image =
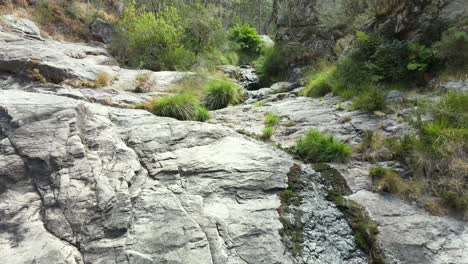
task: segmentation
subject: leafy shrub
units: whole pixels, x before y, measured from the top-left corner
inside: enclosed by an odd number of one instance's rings
[[[128,5],[126,8],[122,18],[119,23],[119,35],[113,40],[112,49],[116,55],[133,67],[144,67],[149,69],[156,70],[175,68],[176,63],[180,63],[180,55],[185,52],[181,47],[183,33],[183,29],[181,26],[180,17],[174,8],[167,8],[158,13],[149,12],[143,8],[137,8],[133,5]],[[162,56],[168,52],[173,53],[164,62]],[[173,62],[168,60],[172,57],[176,57],[179,61]],[[188,64],[184,61],[183,65]]]
[[[454,27],[449,29],[443,33],[441,41],[435,44],[437,51],[437,56],[444,61],[445,61],[449,68],[454,69],[461,67],[466,70],[466,67],[468,67],[468,33],[456,27]]]
[[[207,85],[206,94],[204,98],[204,104],[207,108],[211,110],[215,110],[227,107],[230,104],[237,104],[241,102],[243,94],[242,88],[231,82],[226,80],[211,80]]]
[[[423,81],[424,74],[432,69],[435,59],[435,51],[419,44],[405,41],[395,40],[389,40],[377,34],[372,34],[368,35],[362,32],[356,33],[357,45],[350,54],[339,61],[336,74],[337,81],[336,90],[338,94],[351,90],[360,91],[364,87],[374,84],[398,83],[415,81]]]
[[[311,75],[308,79],[306,88],[301,92],[305,95],[311,97],[320,97],[332,92],[333,84],[333,79],[335,78],[336,70],[336,65],[329,65],[325,64],[320,67],[319,70],[311,74]]]
[[[194,96],[187,94],[180,94],[178,95],[170,96],[161,98],[153,99],[153,104],[150,109],[156,116],[171,117],[180,120],[192,120],[196,119],[196,112],[199,107],[199,104],[197,100]]]
[[[296,153],[304,160],[311,162],[341,162],[345,161],[351,157],[352,151],[351,147],[345,144],[338,140],[332,135],[325,135],[317,130],[311,130],[306,133],[305,137],[301,138],[297,141],[296,148]]]
[[[239,45],[241,50],[246,52],[250,54],[259,54],[261,51],[264,45],[263,41],[258,34],[255,28],[252,27],[245,23],[241,25],[239,24],[234,25],[230,30],[230,39]]]
[[[288,68],[288,64],[286,59],[288,55],[278,46],[276,45],[272,47],[267,47],[263,49],[260,56],[254,63],[256,69],[262,84],[263,85],[267,86],[271,84],[285,79]]]
[[[183,47],[175,47],[177,48],[167,50],[162,54],[160,59],[162,64],[164,68],[171,70],[186,70],[196,63],[196,56],[193,52],[188,50]]]
[[[265,117],[265,123],[264,121],[265,126],[273,127],[278,125],[280,121],[280,117],[275,115],[271,113],[267,113],[267,115]]]
[[[385,98],[384,94],[380,89],[373,87],[365,91],[357,96],[353,99],[353,106],[355,109],[359,109],[364,111],[369,112],[384,110],[385,106]]]

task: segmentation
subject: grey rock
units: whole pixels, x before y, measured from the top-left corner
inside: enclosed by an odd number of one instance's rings
[[[38,72],[49,81],[59,83],[67,79],[76,80],[84,80],[95,81],[98,76],[106,75],[115,81],[108,87],[120,90],[129,90],[133,91],[138,83],[137,78],[141,75],[147,75],[146,85],[151,86],[150,92],[164,92],[180,81],[186,78],[194,75],[194,73],[188,72],[173,72],[169,71],[157,72],[138,70],[122,69],[114,64],[114,60],[105,48],[93,45],[76,43],[68,43],[47,39],[43,40],[31,39],[27,38],[22,34],[7,31],[0,29],[0,43],[3,47],[0,51],[0,72],[19,75],[29,78],[34,68],[40,71]]]
[[[260,37],[264,42],[267,47],[273,47],[275,44],[273,40],[267,35],[260,35]]]
[[[348,197],[364,206],[368,211],[379,226],[379,233],[378,237],[386,256],[388,263],[434,263],[438,264],[447,263],[467,263],[468,257],[468,253],[465,248],[468,243],[468,232],[466,223],[432,215],[415,206],[409,205],[394,197],[386,196],[362,190]]]
[[[250,66],[241,66],[223,65],[218,67],[219,70],[223,72],[231,78],[235,80],[243,87],[248,90],[255,90],[259,89],[260,82],[259,77],[258,77],[254,68]]]
[[[100,41],[105,43],[109,43],[112,42],[113,37],[115,30],[113,25],[99,18],[97,18],[91,25],[91,32],[92,36]]]
[[[441,83],[437,86],[437,90],[441,91],[442,92],[448,92],[452,91],[461,92],[468,92],[468,80],[454,80],[450,81]]]
[[[26,37],[34,38],[37,39],[41,39],[41,36],[39,28],[31,21],[27,19],[18,17],[14,15],[4,15],[0,17],[0,21],[9,29]]]
[[[9,263],[31,262],[36,256],[36,263],[220,263],[293,263],[292,257],[286,254],[278,231],[282,228],[277,211],[280,204],[278,192],[287,186],[287,173],[294,162],[289,156],[269,145],[256,142],[220,126],[193,122],[181,122],[173,119],[156,117],[146,111],[106,107],[60,96],[11,90],[0,90],[0,124],[4,138],[0,150],[0,163],[7,168],[0,170],[2,188],[0,195],[1,225],[9,227],[0,231],[0,256]]]
[[[385,102],[388,104],[402,103],[404,99],[403,97],[403,93],[397,90],[392,90],[388,92],[387,92],[385,96]]]

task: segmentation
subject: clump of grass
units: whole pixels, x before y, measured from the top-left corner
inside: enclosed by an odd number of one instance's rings
[[[32,80],[35,81],[43,83],[46,83],[47,81],[44,76],[40,73],[39,69],[36,68],[32,70],[31,77]]]
[[[193,96],[188,94],[180,94],[178,95],[170,96],[161,98],[153,99],[153,103],[150,110],[157,116],[171,117],[180,120],[194,120],[196,116],[196,111],[199,107],[199,103],[197,99]]]
[[[378,131],[364,131],[362,139],[362,143],[357,147],[357,152],[361,154],[363,159],[373,162],[378,161],[390,160],[397,156],[398,150],[394,149],[397,147],[392,139],[389,139],[384,136],[382,132]]]
[[[266,126],[262,131],[261,139],[263,140],[267,140],[271,139],[272,135],[273,137],[274,132],[274,128],[269,126]]]
[[[412,180],[405,180],[400,177],[399,173],[393,170],[387,168],[379,167],[371,167],[369,174],[374,184],[375,190],[380,192],[391,193],[408,200],[416,200],[422,196],[422,189],[421,185],[417,182]]]
[[[368,112],[381,111],[385,109],[385,96],[383,92],[379,89],[375,87],[373,87],[356,96],[353,100],[353,108],[361,110]]]
[[[265,105],[266,101],[260,101],[256,103],[255,106],[256,107],[261,107]]]
[[[112,76],[106,73],[102,73],[98,74],[94,83],[94,87],[96,88],[108,86],[112,84],[113,80]]]
[[[242,100],[243,92],[241,88],[235,84],[229,81],[225,80],[213,80],[207,83],[206,94],[203,101],[206,107],[211,110],[216,110],[224,108],[231,104],[234,105],[240,103]]]
[[[354,232],[355,241],[360,248],[370,256],[370,263],[381,264],[379,263],[384,263],[384,255],[382,249],[381,249],[377,240],[377,236],[379,232],[377,224],[373,222],[367,213],[364,208],[357,203],[351,200],[348,200],[341,196],[335,196],[335,202],[340,210],[345,214],[350,221],[351,226]]]
[[[327,135],[323,134],[317,130],[309,130],[303,138],[300,138],[297,142],[295,149],[299,157],[306,161],[318,163],[319,162],[343,162],[347,160],[351,157],[352,153],[352,148],[348,145],[343,143],[332,135]]]
[[[265,121],[264,122],[265,126],[273,127],[278,125],[280,122],[280,117],[271,113],[267,113],[265,117]]]
[[[134,90],[135,93],[145,93],[150,92],[152,87],[151,86],[149,82],[150,74],[148,73],[141,73],[143,74],[139,74],[136,78],[136,82],[137,82],[136,86]]]
[[[195,120],[197,121],[204,122],[210,119],[210,114],[208,110],[205,107],[199,106],[195,109]]]
[[[333,87],[333,82],[335,77],[336,71],[336,66],[327,63],[321,65],[318,70],[312,73],[308,78],[307,84],[306,88],[302,91],[302,95],[303,94],[310,97],[320,97],[324,96],[332,91]]]

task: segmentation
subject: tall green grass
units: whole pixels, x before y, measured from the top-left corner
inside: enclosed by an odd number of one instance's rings
[[[229,81],[225,80],[213,80],[207,83],[206,93],[204,97],[203,102],[206,107],[211,110],[216,110],[224,108],[231,104],[233,105],[242,102],[243,92],[242,88],[235,84]]]
[[[332,135],[327,135],[323,134],[317,130],[311,130],[306,133],[306,135],[298,140],[295,148],[297,155],[306,161],[319,163],[320,162],[343,162],[347,160],[351,157],[352,153],[352,149],[350,146],[343,143]]]

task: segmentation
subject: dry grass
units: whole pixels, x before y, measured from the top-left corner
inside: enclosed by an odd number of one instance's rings
[[[136,82],[137,82],[134,92],[137,93],[146,93],[151,91],[153,87],[149,81],[150,77],[150,74],[148,73],[141,73],[143,74],[139,74],[136,78]]]
[[[43,83],[46,83],[47,81],[44,76],[40,73],[39,69],[35,68],[34,68],[31,73],[31,78],[34,82],[35,81]]]
[[[113,82],[113,78],[112,76],[108,74],[103,72],[103,73],[98,74],[95,81],[95,87],[97,88],[101,87],[110,86]]]

